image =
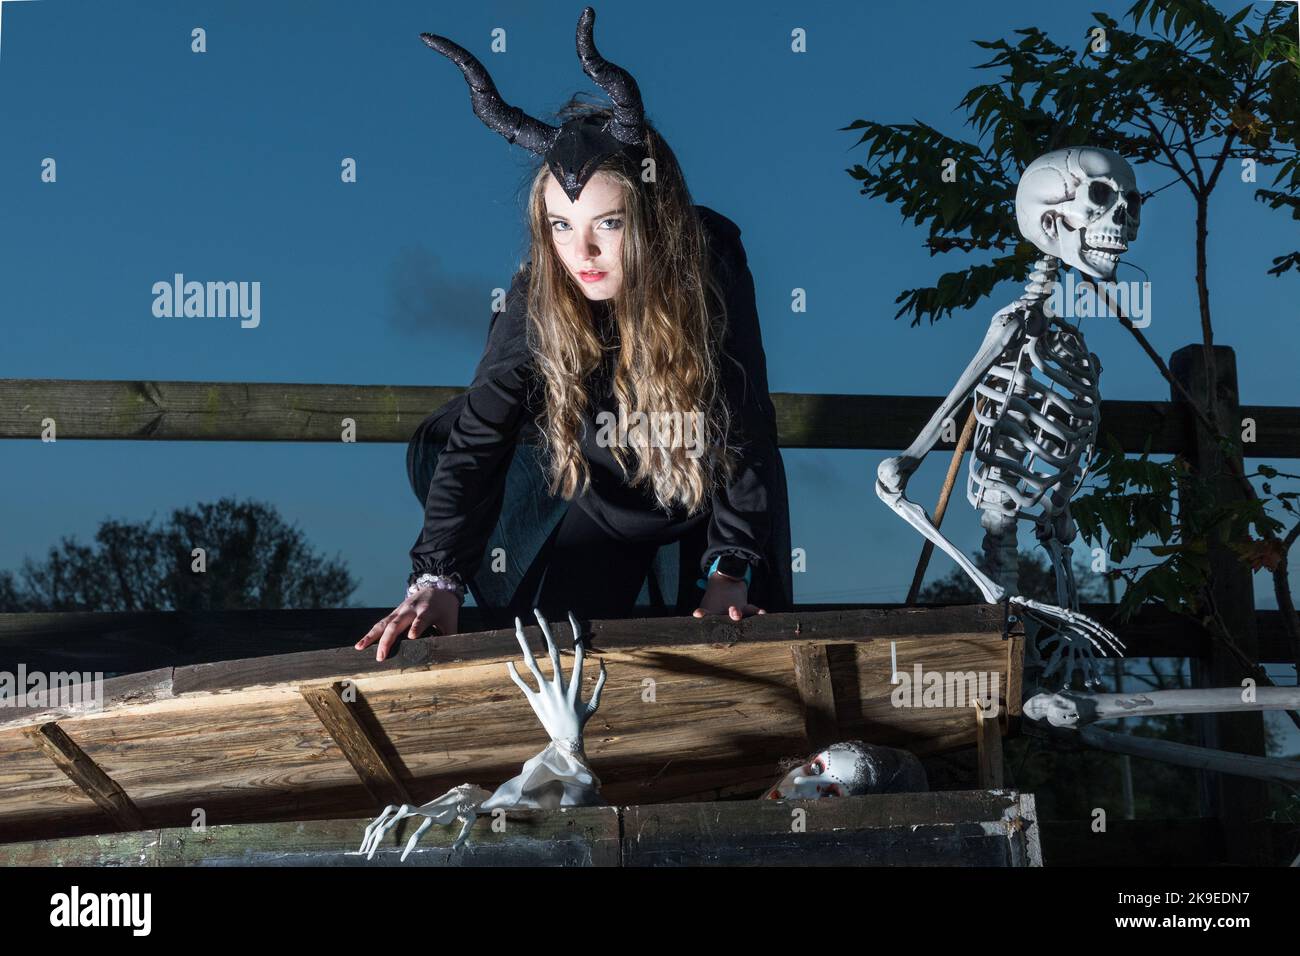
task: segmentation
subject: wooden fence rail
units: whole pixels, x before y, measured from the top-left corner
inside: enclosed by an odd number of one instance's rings
[[[339,441],[344,418],[354,421],[357,442],[406,442],[425,417],[465,389],[457,387],[332,385],[328,384],[36,379],[0,379],[0,438],[40,438],[46,418],[54,420],[58,438],[116,440],[293,441]],[[940,396],[846,395],[773,392],[781,447],[786,448],[893,450],[906,448],[942,400]],[[1156,401],[1102,401],[1102,432],[1114,436],[1127,452],[1177,453],[1191,450],[1192,415],[1179,403]],[[1242,406],[1241,415],[1255,420],[1257,441],[1249,448],[1250,457],[1300,458],[1300,406]],[[965,407],[953,416],[959,428],[967,412]],[[952,449],[951,441],[936,447]]]

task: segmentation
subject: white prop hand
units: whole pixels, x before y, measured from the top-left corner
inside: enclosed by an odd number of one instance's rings
[[[458,821],[463,825],[452,847],[453,851],[463,845],[476,819],[478,806],[490,796],[487,791],[470,784],[463,784],[417,808],[408,804],[387,806],[376,819],[367,826],[358,852],[366,854],[367,859],[372,859],[384,836],[402,820],[413,816],[424,816],[424,820],[409,839],[400,859],[404,862],[426,830],[434,823],[445,825]]]
[[[574,753],[582,754],[582,731],[587,720],[596,712],[607,674],[602,660],[600,673],[589,703],[583,704],[579,697],[585,652],[578,639],[579,627],[571,611],[568,615],[574,637],[575,657],[571,679],[566,688],[558,652],[547,622],[538,609],[533,610],[546,640],[554,676],[549,682],[544,678],[528,646],[520,619],[516,617],[516,634],[526,665],[536,679],[540,689],[535,691],[521,678],[512,661],[506,664],[511,678],[524,694],[533,710],[552,740]]]

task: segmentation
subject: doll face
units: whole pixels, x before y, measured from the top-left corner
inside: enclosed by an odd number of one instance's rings
[[[618,292],[622,279],[622,248],[625,222],[622,190],[614,180],[603,173],[597,173],[585,185],[576,203],[571,202],[554,176],[549,176],[544,192],[547,221],[556,253],[573,280],[588,299],[600,301],[611,298]]]
[[[857,749],[845,744],[836,744],[810,758],[806,763],[793,769],[765,795],[767,799],[816,799],[849,796],[863,791],[865,784],[861,754]]]

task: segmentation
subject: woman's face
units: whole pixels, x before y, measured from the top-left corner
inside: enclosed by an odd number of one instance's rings
[[[571,202],[553,175],[549,175],[544,192],[547,219],[555,249],[562,263],[587,298],[598,301],[612,298],[619,290],[622,280],[621,256],[624,231],[622,191],[617,182],[604,173],[597,172],[584,186],[576,203]]]

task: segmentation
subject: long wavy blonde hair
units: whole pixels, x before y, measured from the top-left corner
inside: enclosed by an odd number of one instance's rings
[[[657,448],[655,442],[614,443],[610,448],[631,486],[648,488],[663,511],[679,507],[692,515],[706,507],[716,482],[729,482],[734,472],[736,450],[729,442],[731,422],[718,369],[726,323],[725,300],[718,278],[712,274],[707,237],[676,159],[664,141],[647,122],[647,148],[655,178],[649,182],[620,155],[600,167],[621,188],[623,204],[622,284],[611,302],[611,316],[617,332],[618,354],[613,373],[613,397],[629,413],[675,411],[700,415],[704,454],[689,456],[683,442]],[[543,195],[551,172],[543,163],[532,178],[528,204],[532,265],[528,292],[529,338],[545,388],[545,402],[539,425],[549,455],[550,492],[570,499],[590,485],[589,470],[578,441],[590,403],[585,381],[600,363],[605,348],[593,325],[590,306],[556,253]],[[559,115],[609,114],[608,108],[572,100]]]

